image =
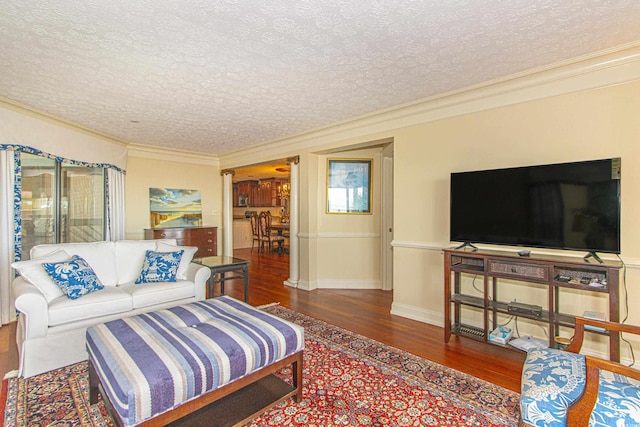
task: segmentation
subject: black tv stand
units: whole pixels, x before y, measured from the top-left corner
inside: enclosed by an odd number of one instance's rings
[[[478,251],[478,248],[470,242],[464,242],[464,243],[454,248],[454,250],[459,250],[469,247],[475,252],[476,251]]]
[[[587,262],[589,262],[589,258],[594,258],[598,263],[603,264],[604,264],[604,261],[598,256],[596,252],[590,251],[583,259]]]

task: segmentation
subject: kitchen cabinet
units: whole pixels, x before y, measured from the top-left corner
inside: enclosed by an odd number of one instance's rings
[[[246,181],[239,181],[233,184],[233,203],[234,207],[244,207],[254,205],[255,199],[256,194],[255,189],[258,185],[258,181],[252,180],[248,180]]]
[[[284,198],[280,196],[280,191],[282,187],[289,180],[282,178],[268,178],[257,181],[253,180],[247,181],[240,181],[233,183],[233,203],[234,207],[243,207],[247,206],[264,207],[271,207],[282,206],[284,202]]]
[[[288,183],[287,179],[279,178],[271,178],[267,179],[264,179],[260,181],[258,192],[257,203],[255,206],[269,206],[273,207],[278,206],[282,206],[283,202],[283,199],[280,195],[280,190],[283,184]]]

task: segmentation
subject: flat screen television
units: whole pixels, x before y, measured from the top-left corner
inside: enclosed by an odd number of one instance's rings
[[[450,192],[450,238],[452,242],[491,244],[585,251],[594,256],[596,252],[609,253],[620,253],[620,200],[621,158],[488,170],[451,173]]]

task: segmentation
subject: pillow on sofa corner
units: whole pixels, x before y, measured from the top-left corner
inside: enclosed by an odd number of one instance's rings
[[[42,266],[65,294],[71,299],[75,299],[92,292],[103,289],[104,285],[100,281],[91,267],[82,257],[75,255],[68,261],[53,263],[43,263]]]
[[[136,279],[135,284],[161,282],[175,282],[177,277],[178,267],[184,252],[183,250],[172,252],[159,252],[147,250],[141,272],[138,278]]]
[[[64,295],[62,291],[49,275],[42,265],[44,263],[55,263],[69,260],[71,256],[63,250],[58,250],[41,257],[12,263],[11,265],[19,274],[22,278],[40,290],[48,303],[57,298]]]
[[[185,251],[184,252],[180,261],[176,277],[177,280],[186,280],[186,272],[190,263],[198,250],[198,248],[194,246],[179,246],[168,244],[162,241],[158,241],[157,246],[157,252],[175,252],[181,250]]]

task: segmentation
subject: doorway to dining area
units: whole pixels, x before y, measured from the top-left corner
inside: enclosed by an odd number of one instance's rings
[[[233,189],[233,244],[235,257],[237,251],[249,248],[258,255],[269,253],[275,253],[281,255],[289,255],[289,235],[288,230],[290,214],[290,167],[285,160],[278,160],[262,164],[244,167],[235,169],[232,181]]]

